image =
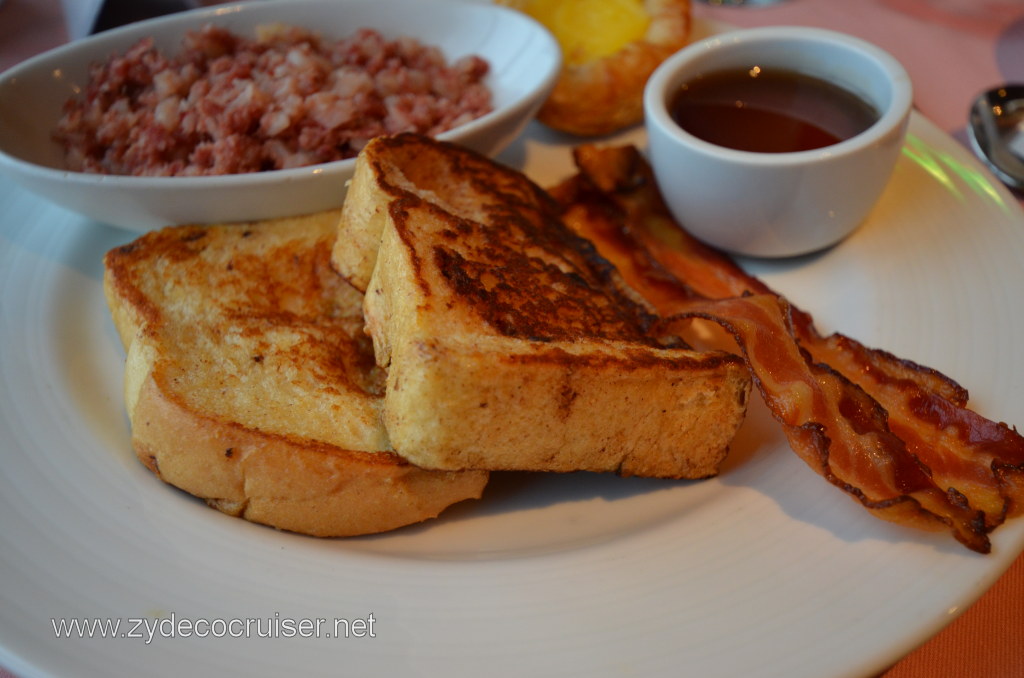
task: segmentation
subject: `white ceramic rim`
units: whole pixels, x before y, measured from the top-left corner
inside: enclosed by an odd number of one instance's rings
[[[648,125],[657,125],[666,134],[707,155],[745,164],[783,166],[802,164],[816,159],[833,158],[849,154],[876,143],[905,123],[912,107],[913,94],[910,76],[900,62],[888,52],[874,44],[847,34],[831,30],[797,26],[772,26],[730,31],[709,37],[687,46],[665,60],[650,77],[644,91],[644,106]],[[853,137],[823,148],[795,152],[763,153],[733,149],[707,142],[683,130],[671,117],[668,110],[668,100],[674,88],[681,83],[680,69],[715,52],[724,52],[741,46],[785,42],[838,46],[872,61],[890,77],[892,93],[891,104],[868,129]]]

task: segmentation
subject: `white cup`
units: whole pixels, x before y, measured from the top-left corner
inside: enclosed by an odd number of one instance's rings
[[[696,42],[668,58],[650,77],[644,93],[645,120],[648,133],[650,160],[666,203],[678,221],[696,237],[716,247],[738,254],[762,257],[783,257],[810,253],[838,243],[862,223],[886,187],[902,147],[913,99],[910,77],[898,61],[877,46],[841,33],[805,27],[765,27],[724,33]],[[867,130],[830,146],[805,151],[774,153],[740,151],[709,143],[683,130],[670,116],[670,103],[683,84],[703,75],[726,70],[746,70],[755,66],[772,67],[823,79],[845,89],[869,103],[880,116]]]

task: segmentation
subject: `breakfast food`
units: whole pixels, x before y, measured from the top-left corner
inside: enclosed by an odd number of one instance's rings
[[[785,153],[806,151],[833,145],[862,133],[878,121],[880,114],[865,100],[842,87],[823,79],[785,69],[747,68],[710,72],[684,83],[669,100],[668,111],[673,121],[690,134],[717,146],[756,153]]]
[[[434,517],[451,504],[480,495],[487,480],[487,472],[437,472],[418,469],[388,451],[388,438],[379,421],[383,375],[374,366],[372,350],[362,331],[361,296],[332,271],[329,261],[338,219],[338,210],[296,218],[235,225],[175,227],[149,233],[106,254],[104,288],[115,324],[127,351],[125,393],[134,450],[142,462],[163,480],[201,498],[223,512],[288,530],[319,536],[344,536],[380,532]]]
[[[640,122],[643,116],[642,95],[647,79],[662,61],[688,43],[691,29],[690,0],[514,0],[496,0],[501,4],[518,9],[532,16],[551,30],[563,48],[563,69],[552,93],[539,112],[538,119],[555,129],[583,136],[607,134]]]
[[[371,137],[412,130],[434,136],[491,111],[491,94],[484,80],[490,65],[473,54],[448,63],[439,49],[406,37],[391,40],[366,27],[337,42],[297,27],[274,25],[261,27],[253,39],[210,25],[185,37],[180,52],[170,57],[157,49],[151,39],[142,40],[124,53],[92,66],[89,83],[80,96],[68,101],[54,136],[65,149],[68,169],[94,173],[149,176],[186,176],[246,173],[311,165],[353,157]]]
[[[360,154],[342,214],[333,262],[337,270],[365,291],[364,314],[378,364],[388,370],[382,415],[393,450],[420,467],[451,470],[613,471],[625,475],[699,479],[715,475],[745,414],[750,381],[742,362],[731,353],[698,351],[647,331],[653,317],[588,242],[572,234],[559,219],[557,204],[524,176],[470,151],[416,135],[375,138]]]
[[[989,534],[1009,518],[1024,513],[1024,438],[1008,425],[991,421],[967,408],[967,391],[943,374],[838,334],[821,336],[814,327],[812,318],[719,252],[703,245],[674,222],[656,190],[650,168],[634,147],[600,148],[588,146],[575,151],[580,173],[551,191],[563,206],[565,222],[592,240],[602,254],[618,264],[626,281],[652,303],[669,326],[687,325],[694,318],[714,321],[733,335],[770,410],[780,423],[794,450],[811,468],[881,518],[918,528],[948,530],[968,548],[986,554],[991,548]]]
[[[715,474],[744,416],[751,383],[755,384],[796,452],[812,469],[880,518],[916,528],[946,530],[969,549],[987,554],[992,530],[1024,512],[1024,436],[967,408],[967,391],[945,375],[839,334],[819,335],[811,317],[726,257],[689,236],[668,214],[644,157],[633,147],[575,149],[579,173],[545,193],[522,175],[472,152],[415,134],[376,138],[363,149],[344,209],[293,219],[227,226],[179,227],[151,233],[106,255],[105,289],[115,322],[127,349],[126,398],[136,454],[155,474],[225,512],[282,528],[321,536],[375,533],[431,518],[456,501],[480,496],[490,470],[603,471],[654,477],[704,478]],[[683,342],[695,321],[716,323],[741,353],[692,349]]]

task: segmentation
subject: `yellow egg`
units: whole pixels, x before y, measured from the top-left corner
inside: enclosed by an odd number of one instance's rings
[[[651,19],[640,0],[529,0],[521,5],[521,9],[547,27],[553,34],[563,49],[565,62],[570,65],[584,63],[615,54],[627,44],[642,39],[646,32]]]

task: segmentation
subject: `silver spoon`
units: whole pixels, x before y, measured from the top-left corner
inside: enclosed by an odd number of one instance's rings
[[[970,139],[975,152],[989,167],[1000,180],[1013,188],[1024,189],[1024,85],[1006,85],[985,92],[976,99],[970,110],[968,130]]]

